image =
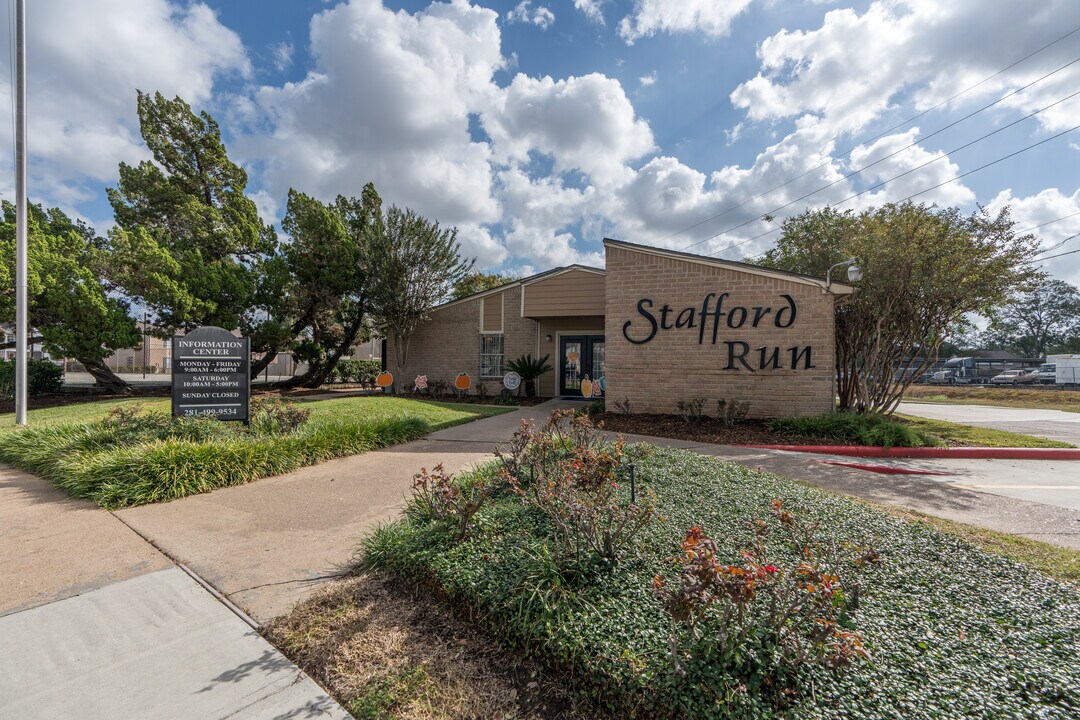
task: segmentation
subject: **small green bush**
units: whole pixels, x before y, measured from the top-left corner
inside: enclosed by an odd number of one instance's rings
[[[39,359],[30,359],[27,366],[27,393],[32,396],[61,392],[64,382],[64,371],[62,367],[49,360]],[[15,391],[15,360],[0,360],[0,398],[10,399],[14,397]]]
[[[273,398],[261,397],[250,402],[250,427],[253,432],[269,435],[288,435],[295,432],[306,423],[310,416],[310,410],[302,408],[291,402],[282,400],[278,397]]]
[[[303,466],[413,440],[430,431],[429,423],[418,416],[402,415],[360,420],[326,420],[303,423],[283,433],[277,424],[272,431],[250,431],[240,424],[220,422],[211,418],[174,418],[161,412],[141,413],[118,409],[97,423],[35,427],[0,435],[0,458],[18,467],[46,477],[75,497],[87,498],[109,509],[170,500],[288,472]]]
[[[381,361],[350,358],[344,358],[339,360],[333,371],[331,378],[332,382],[347,383],[356,383],[366,385],[373,385],[376,377],[381,370]]]
[[[876,414],[862,414],[838,411],[812,417],[781,418],[769,422],[769,428],[772,432],[794,436],[812,437],[839,441],[843,443],[867,446],[896,447],[934,447],[942,444],[936,437],[910,425]]]

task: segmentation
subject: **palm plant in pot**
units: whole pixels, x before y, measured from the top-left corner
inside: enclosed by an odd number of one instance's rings
[[[521,376],[525,390],[526,397],[536,397],[536,380],[543,374],[552,370],[548,362],[550,356],[546,355],[541,358],[534,358],[530,353],[508,362],[509,369]]]

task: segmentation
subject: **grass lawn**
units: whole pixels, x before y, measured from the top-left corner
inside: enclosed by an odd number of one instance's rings
[[[905,394],[904,400],[909,401],[939,403],[998,406],[1034,409],[1051,409],[1072,412],[1080,412],[1080,391],[1044,389],[1036,387],[1020,388],[985,386],[926,386],[912,385]]]
[[[1080,590],[924,522],[911,522],[867,505],[784,478],[680,450],[635,446],[626,453],[635,463],[639,491],[654,491],[657,516],[618,564],[568,562],[560,556],[554,520],[510,491],[496,491],[475,517],[474,531],[457,541],[449,522],[427,518],[419,508],[365,540],[364,555],[367,564],[406,578],[426,580],[485,629],[548,668],[560,671],[577,694],[620,718],[1076,718],[1080,712]],[[816,558],[830,549],[874,547],[880,559],[860,567],[844,565],[842,626],[861,635],[869,657],[839,670],[813,663],[785,674],[774,671],[778,656],[767,654],[773,626],[760,625],[730,650],[719,650],[732,605],[712,605],[693,634],[672,620],[652,586],[655,575],[679,578],[679,542],[693,525],[715,540],[717,561],[744,568],[754,517],[771,520],[766,508],[777,499],[806,526],[817,524]],[[797,580],[801,554],[783,541],[786,532],[778,525],[762,542],[781,575]],[[681,668],[675,666],[669,641],[674,631]],[[988,537],[971,537],[979,545],[993,544]],[[1046,563],[1063,563],[1063,558],[1043,555]],[[760,604],[747,611],[768,617]],[[623,482],[617,491],[625,504],[627,489]]]
[[[902,415],[895,415],[905,422],[941,440],[945,445],[952,446],[985,447],[1052,448],[1070,448],[1075,446],[1068,443],[1017,433],[938,420]]]
[[[881,415],[866,415],[848,412],[830,412],[819,416],[807,417],[780,418],[769,422],[769,429],[781,435],[809,438],[833,444],[892,447],[941,447],[950,446],[1048,448],[1072,448],[1071,444],[1021,434],[943,421],[900,415],[888,417]]]
[[[300,467],[405,442],[435,430],[506,412],[509,408],[376,396],[343,398],[299,403],[295,406],[310,411],[310,418],[296,430],[285,432],[204,418],[172,420],[167,414],[169,399],[117,400],[30,411],[30,428],[16,429],[10,416],[0,430],[0,459],[50,479],[73,496],[91,499],[104,507],[111,508],[164,501],[288,472]],[[116,408],[141,411],[133,417],[108,419],[106,413]]]

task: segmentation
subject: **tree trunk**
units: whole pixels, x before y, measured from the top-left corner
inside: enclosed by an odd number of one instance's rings
[[[279,351],[276,348],[268,351],[251,365],[250,380],[256,380],[259,374],[261,374],[276,357]]]
[[[103,387],[108,393],[119,395],[129,394],[131,389],[129,384],[117,375],[100,359],[76,358],[94,378],[96,386]]]

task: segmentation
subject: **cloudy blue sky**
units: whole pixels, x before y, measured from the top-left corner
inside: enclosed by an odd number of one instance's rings
[[[356,193],[372,179],[384,198],[459,228],[463,248],[485,268],[526,272],[574,262],[602,265],[601,238],[608,236],[739,259],[762,252],[776,239],[779,220],[810,207],[860,208],[921,193],[915,199],[964,207],[1010,205],[1021,229],[1035,228],[1050,255],[1080,247],[1080,130],[1080,96],[1080,34],[1080,4],[1074,0],[876,0],[526,0],[522,1],[266,0],[34,0],[29,3],[31,200],[65,208],[106,231],[112,219],[103,191],[116,180],[118,163],[147,157],[136,128],[135,89],[179,95],[218,118],[231,154],[250,170],[249,190],[267,221],[278,224],[290,186],[324,198]],[[1080,285],[1080,252],[1044,264],[1054,274]],[[10,116],[10,53],[4,53],[0,102]],[[0,195],[12,198],[13,172],[9,161],[0,177]],[[1043,144],[979,171],[982,166],[1043,140]],[[10,123],[4,123],[2,142],[11,147]]]

